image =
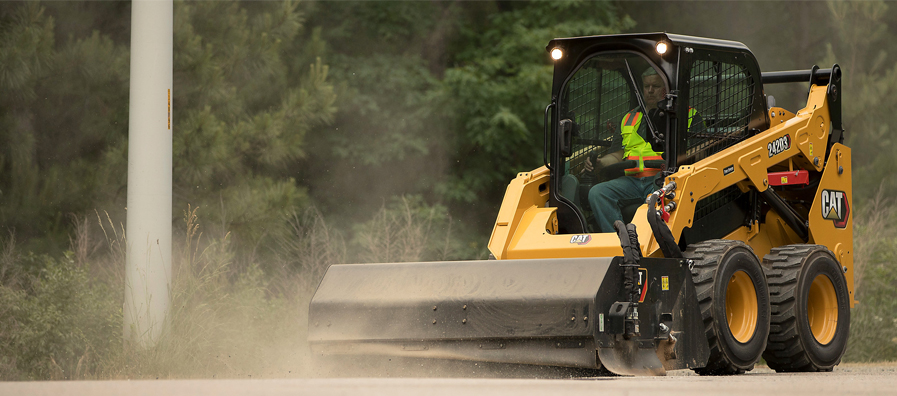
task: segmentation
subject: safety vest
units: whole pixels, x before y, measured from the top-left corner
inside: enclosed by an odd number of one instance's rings
[[[655,152],[650,144],[641,137],[638,132],[643,116],[640,111],[634,110],[626,114],[622,121],[621,128],[622,142],[624,149],[624,158],[628,160],[638,160],[638,167],[625,169],[626,176],[641,177],[653,176],[658,173],[661,169],[657,168],[645,168],[644,163],[645,160],[663,160],[662,156],[663,152]],[[691,127],[692,120],[696,113],[695,108],[689,108],[688,123],[687,128]]]

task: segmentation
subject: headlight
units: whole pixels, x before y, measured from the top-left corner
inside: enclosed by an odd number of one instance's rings
[[[666,53],[668,49],[668,45],[664,42],[658,42],[656,45],[656,50],[658,54],[662,55]]]
[[[554,60],[558,60],[562,58],[563,56],[563,51],[559,48],[555,48],[551,50],[551,56]]]

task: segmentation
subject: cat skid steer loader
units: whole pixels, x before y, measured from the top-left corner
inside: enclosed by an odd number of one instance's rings
[[[509,184],[489,242],[490,261],[331,265],[310,304],[308,341],[315,356],[373,355],[599,369],[626,375],[661,375],[672,369],[692,369],[701,374],[735,374],[750,370],[761,357],[776,371],[829,371],[839,363],[846,347],[853,296],[851,150],[842,144],[840,68],[761,73],[754,55],[742,43],[661,33],[554,39],[546,47],[555,64],[551,101],[545,111],[545,166],[519,174]],[[652,193],[614,203],[624,218],[611,230],[601,229],[600,201],[591,193],[603,183],[639,176],[653,179]],[[764,92],[764,84],[808,83],[807,105],[795,113],[779,107]],[[630,150],[635,133],[656,156],[631,155],[616,163],[603,160],[613,153]],[[662,98],[649,97],[648,80],[662,84]]]

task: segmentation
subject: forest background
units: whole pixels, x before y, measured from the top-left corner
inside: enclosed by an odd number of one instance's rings
[[[310,375],[304,319],[310,295],[329,263],[485,259],[485,246],[506,185],[518,173],[541,165],[542,111],[548,102],[552,68],[544,46],[553,37],[661,31],[742,41],[753,50],[763,70],[792,70],[839,63],[844,70],[844,120],[848,145],[853,147],[857,300],[846,361],[897,360],[897,302],[892,293],[897,279],[897,212],[893,207],[897,184],[892,125],[897,125],[897,8],[886,2],[778,2],[413,1],[175,2],[173,118],[175,243],[170,331],[165,340],[151,350],[131,350],[121,345],[128,119],[130,3],[124,2],[0,2],[0,366],[0,380],[183,377],[285,377]],[[769,86],[779,106],[798,110],[805,102],[806,86]]]

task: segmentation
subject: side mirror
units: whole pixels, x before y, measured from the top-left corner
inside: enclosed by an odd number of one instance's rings
[[[558,135],[558,145],[561,157],[569,157],[572,153],[572,137],[574,133],[575,123],[570,119],[564,119],[559,122]]]

